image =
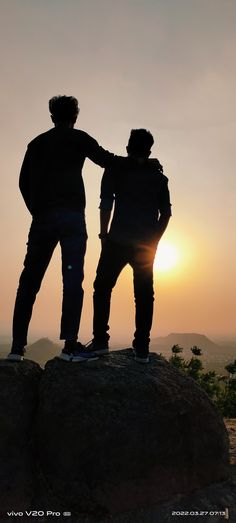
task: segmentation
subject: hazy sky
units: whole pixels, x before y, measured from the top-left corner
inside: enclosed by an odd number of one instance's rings
[[[90,133],[105,147],[119,154],[125,154],[125,148],[131,128],[146,127],[154,134],[153,156],[158,156],[169,179],[174,214],[164,239],[175,245],[179,253],[179,264],[171,271],[155,275],[156,303],[152,337],[172,332],[195,331],[211,336],[236,334],[235,316],[236,296],[235,289],[236,246],[235,233],[236,214],[235,195],[235,126],[236,109],[235,54],[236,0],[102,0],[0,0],[1,68],[1,182],[2,186],[1,217],[1,332],[10,333],[12,312],[18,280],[22,267],[30,219],[18,189],[19,170],[27,144],[33,137],[51,127],[47,104],[50,97],[57,94],[72,94],[79,99],[81,111],[77,126]],[[102,170],[87,160],[83,171],[87,194],[87,220],[89,241],[86,259],[85,301],[81,327],[81,341],[91,339],[92,311],[92,286],[99,254],[98,223],[99,188]],[[58,248],[49,268],[35,306],[29,335],[58,336],[61,299],[60,253]],[[111,319],[112,339],[130,342],[133,333],[134,313],[131,269],[126,268],[114,292]]]

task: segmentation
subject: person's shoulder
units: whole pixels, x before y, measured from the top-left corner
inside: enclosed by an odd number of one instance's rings
[[[162,165],[157,158],[151,158],[147,160],[149,168],[149,170],[150,168],[154,175],[155,173],[163,183],[168,183],[168,177],[165,175],[164,174]]]
[[[127,156],[122,156],[114,155],[113,159],[110,161],[109,165],[104,172],[115,175],[116,173],[119,174],[126,173],[130,171],[132,172],[137,169],[141,172],[149,173],[156,176],[159,183],[168,184],[168,177],[164,175],[163,171],[163,167],[157,158],[153,158],[141,161]]]
[[[86,132],[80,129],[74,128],[72,129],[71,130],[71,134],[76,141],[82,141],[86,143],[93,142],[97,141],[90,135]]]
[[[50,138],[54,130],[54,128],[51,129],[40,134],[33,138],[28,144],[28,148],[33,148],[33,147],[46,141],[48,141]]]
[[[116,155],[114,155],[112,160],[111,165],[113,165],[115,168],[116,164],[118,166],[127,163],[128,157],[126,156],[127,157]]]
[[[124,156],[114,155],[112,159],[109,164],[109,169],[111,169],[115,171],[123,169],[130,168],[130,167],[132,164],[131,158],[127,156]]]
[[[76,137],[78,138],[79,137],[90,138],[90,135],[86,132],[80,129],[75,128],[71,128],[70,130],[72,135],[76,138]]]
[[[157,174],[162,175],[164,176],[163,171],[163,167],[162,165],[157,158],[149,158],[146,163],[146,164],[150,170]]]

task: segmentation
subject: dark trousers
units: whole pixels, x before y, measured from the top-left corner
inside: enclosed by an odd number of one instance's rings
[[[153,265],[156,249],[156,243],[151,243],[131,245],[120,244],[108,238],[103,247],[97,269],[97,273],[94,285],[94,311],[93,330],[94,340],[102,342],[109,339],[108,331],[109,327],[108,323],[110,311],[111,294],[120,273],[126,264],[130,264],[133,270],[134,297],[135,299],[135,321],[136,329],[134,335],[133,346],[139,354],[147,354],[150,340],[150,332],[152,324],[154,295],[153,282]]]
[[[29,233],[26,256],[24,262],[24,268],[20,277],[13,317],[13,345],[21,347],[26,345],[28,328],[32,313],[33,306],[43,278],[57,243],[60,241],[62,261],[63,295],[60,339],[77,339],[81,315],[83,299],[83,292],[82,283],[84,276],[83,268],[87,237],[84,213],[79,211],[61,210],[54,210],[42,213],[33,219]]]

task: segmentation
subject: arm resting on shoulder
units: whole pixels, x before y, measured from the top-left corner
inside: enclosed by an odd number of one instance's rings
[[[114,157],[113,153],[111,153],[100,146],[99,145],[96,140],[91,137],[88,138],[90,138],[87,145],[87,154],[86,154],[89,159],[98,165],[102,167],[106,167],[110,164]]]

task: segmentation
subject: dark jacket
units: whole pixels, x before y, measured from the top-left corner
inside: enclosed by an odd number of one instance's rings
[[[71,128],[55,127],[37,137],[29,143],[22,166],[20,174],[19,186],[25,202],[30,212],[34,215],[42,211],[57,208],[80,210],[84,210],[86,203],[84,185],[82,177],[82,168],[86,157],[102,167],[106,166],[113,156],[113,155],[99,146],[96,140],[83,131]]]
[[[111,210],[114,202],[115,202],[114,212],[109,232],[109,237],[122,243],[127,242],[147,241],[158,240],[160,220],[164,221],[171,216],[171,210],[170,197],[168,187],[168,178],[164,176],[162,167],[158,160],[154,159],[145,160],[141,162],[135,158],[129,157],[115,157],[109,167],[105,169],[101,186],[101,201],[100,208],[106,210]]]

